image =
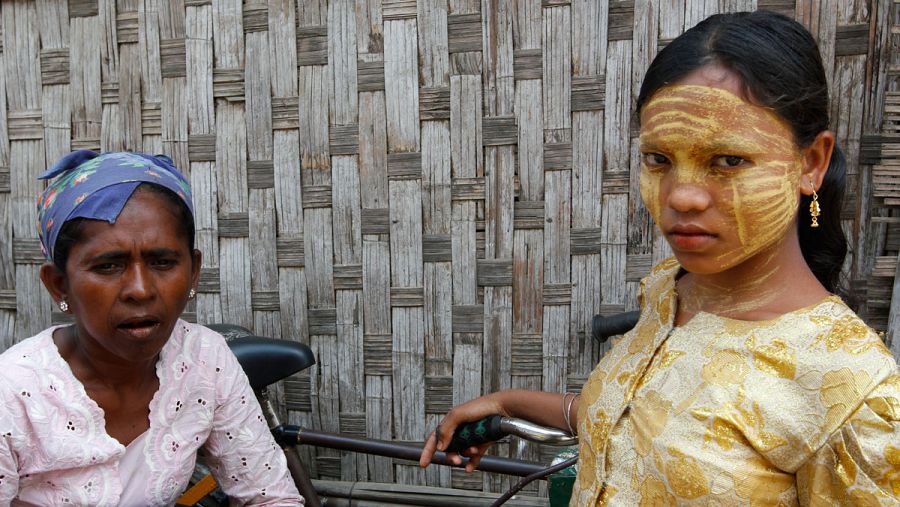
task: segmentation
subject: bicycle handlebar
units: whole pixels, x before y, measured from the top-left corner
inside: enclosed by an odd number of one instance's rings
[[[497,415],[492,415],[477,421],[460,425],[456,430],[446,452],[459,452],[473,446],[481,445],[485,443],[499,440],[508,435],[514,435],[524,439],[543,444],[561,446],[574,445],[578,438],[558,429],[541,426],[525,420]]]
[[[450,443],[447,447],[446,452],[460,452],[469,447],[481,445],[487,442],[496,441],[501,439],[507,434],[502,431],[500,423],[503,417],[499,415],[492,415],[477,421],[463,424],[457,427],[452,438]]]
[[[592,320],[592,337],[600,343],[604,343],[612,336],[623,334],[633,328],[637,323],[640,311],[631,311],[607,316],[595,315]]]

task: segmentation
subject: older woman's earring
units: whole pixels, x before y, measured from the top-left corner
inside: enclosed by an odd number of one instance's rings
[[[188,299],[191,300],[195,298],[196,294],[196,293],[195,289],[191,288],[189,291],[188,295]]]
[[[811,203],[810,201],[809,209],[812,221],[810,226],[814,228],[819,227],[818,218],[821,213],[821,209],[818,200],[817,194],[814,189]]]
[[[62,300],[58,302],[58,307],[60,311],[66,313],[69,309],[69,307],[68,303],[64,300]]]

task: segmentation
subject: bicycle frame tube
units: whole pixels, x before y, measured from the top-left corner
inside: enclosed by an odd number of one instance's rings
[[[277,441],[283,445],[291,443],[329,448],[389,457],[417,462],[422,452],[422,444],[393,442],[355,437],[304,429],[291,425],[283,425],[273,430]],[[522,477],[530,475],[542,470],[546,467],[541,464],[513,459],[490,456],[484,456],[479,463],[477,470],[488,472],[493,472]],[[445,453],[438,451],[433,456],[432,463],[452,467],[465,467],[466,460],[462,465],[456,465],[450,461]]]
[[[275,438],[284,451],[290,473],[300,493],[306,500],[306,505],[310,507],[322,507],[314,486],[300,458],[295,446],[301,444],[389,457],[413,461],[418,461],[422,451],[422,444],[393,442],[355,437],[303,429],[294,425],[285,425],[281,423],[268,396],[268,390],[264,388],[256,392],[264,415]],[[548,469],[542,464],[508,458],[489,456],[483,456],[476,470],[530,478],[527,482],[540,476],[545,479]],[[451,467],[464,467],[467,459],[459,466],[450,461],[446,453],[438,451],[432,456],[432,463]],[[540,436],[543,440],[560,442],[571,438],[561,432],[545,431]],[[528,424],[521,427],[521,421],[513,421],[507,431],[513,434],[534,429]]]
[[[300,493],[304,498],[307,507],[321,507],[320,501],[307,471],[299,457],[297,450],[293,445],[282,445],[285,455],[290,473]],[[271,430],[282,426],[280,421],[268,396],[268,392],[267,388],[262,388],[256,392],[257,398],[259,399],[262,410]]]

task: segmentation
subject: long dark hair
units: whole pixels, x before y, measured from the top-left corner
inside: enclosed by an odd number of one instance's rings
[[[659,88],[676,82],[691,72],[711,63],[719,64],[740,75],[746,95],[760,105],[772,108],[779,116],[791,125],[797,143],[801,148],[810,145],[819,133],[829,129],[828,98],[827,82],[818,47],[809,32],[799,23],[783,15],[767,11],[712,15],[675,39],[658,54],[647,70],[637,102],[637,112]],[[847,241],[840,224],[842,203],[846,182],[846,161],[840,149],[835,145],[822,185],[818,190],[818,199],[821,206],[820,227],[811,229],[808,212],[810,197],[802,196],[798,224],[800,247],[805,260],[821,284],[832,293],[840,292],[840,273],[847,251]]]

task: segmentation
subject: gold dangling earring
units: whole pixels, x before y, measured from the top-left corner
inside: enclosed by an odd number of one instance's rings
[[[809,209],[811,217],[811,227],[815,228],[819,227],[818,218],[821,213],[821,209],[818,201],[818,197],[814,188],[812,191],[812,201],[810,202]]]

